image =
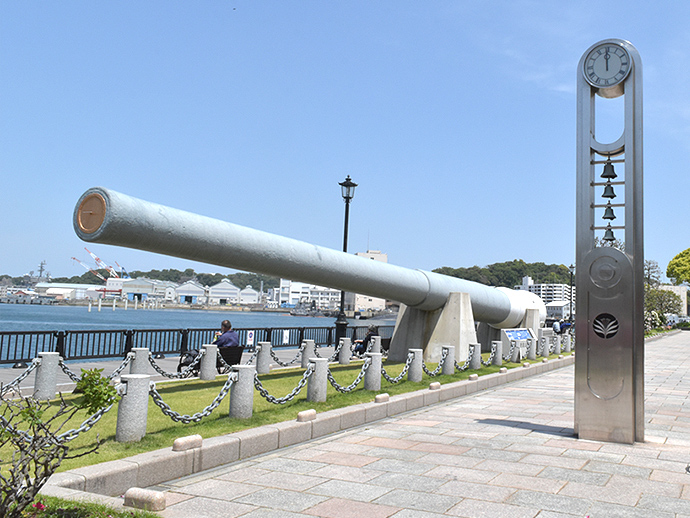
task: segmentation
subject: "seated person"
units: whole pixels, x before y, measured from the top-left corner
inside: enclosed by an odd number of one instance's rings
[[[216,338],[213,343],[220,348],[225,347],[239,347],[239,336],[237,332],[233,330],[231,324],[229,320],[224,320],[221,324],[221,331],[216,333]]]
[[[363,356],[367,350],[369,346],[370,342],[372,342],[374,336],[378,336],[378,334],[375,325],[369,325],[367,334],[363,340],[359,340],[355,341],[356,347],[355,345],[354,354],[359,357]]]

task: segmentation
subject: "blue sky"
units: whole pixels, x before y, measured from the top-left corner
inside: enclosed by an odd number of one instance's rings
[[[665,268],[674,255],[690,246],[688,157],[690,148],[690,2],[595,1],[350,1],[346,2],[276,1],[19,2],[7,0],[0,4],[0,273],[23,275],[44,260],[53,276],[79,275],[84,271],[70,256],[92,263],[72,228],[71,214],[78,197],[89,187],[100,185],[140,198],[336,249],[341,247],[344,208],[338,184],[349,174],[359,185],[351,207],[349,251],[383,250],[392,264],[421,269],[481,265],[516,259],[568,265],[574,261],[577,62],[591,44],[609,37],[631,40],[642,56],[644,81],[645,255]],[[89,248],[108,262],[139,270],[191,267],[200,272],[228,272],[232,270],[116,247],[93,245]],[[618,138],[620,102],[600,103],[601,136]]]

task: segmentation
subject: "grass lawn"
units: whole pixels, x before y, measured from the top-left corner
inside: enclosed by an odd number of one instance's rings
[[[306,398],[306,385],[293,401],[280,405],[269,403],[255,390],[253,418],[242,420],[228,417],[229,409],[229,395],[224,399],[211,415],[196,423],[185,424],[172,421],[151,400],[148,407],[147,434],[139,443],[119,443],[115,441],[117,404],[88,432],[82,434],[70,443],[70,455],[79,454],[92,449],[98,437],[103,442],[96,453],[63,461],[58,471],[64,471],[87,465],[123,458],[137,454],[171,446],[176,438],[196,434],[206,438],[222,435],[254,427],[296,419],[298,412],[312,408],[319,412],[372,401],[377,393],[400,394],[428,388],[430,382],[437,381],[443,384],[465,379],[472,373],[483,375],[499,371],[499,367],[489,366],[476,371],[466,371],[450,376],[439,375],[433,378],[423,373],[422,382],[413,383],[405,379],[396,385],[382,379],[380,392],[364,391],[363,382],[352,392],[344,394],[338,392],[328,383],[327,401],[322,403],[308,402]],[[226,380],[226,376],[220,376],[214,381],[188,380],[158,383],[156,388],[166,403],[177,413],[190,415],[199,412],[215,399]],[[278,370],[260,377],[261,382],[272,396],[281,397],[289,394],[303,376],[300,368]],[[347,366],[331,365],[330,369],[337,382],[342,386],[347,386],[354,381],[361,370],[362,361]],[[389,376],[395,377],[402,371],[404,364],[383,363]],[[81,410],[64,430],[77,427],[89,416]],[[4,464],[11,459],[11,452],[0,450],[0,457]],[[79,396],[67,394],[64,399],[71,402]],[[506,368],[515,368],[522,364],[505,363]],[[432,371],[437,365],[431,363],[428,367]],[[533,362],[541,363],[541,358]],[[487,359],[489,353],[482,355]]]
[[[79,502],[52,497],[42,496],[38,496],[33,504],[26,508],[23,512],[23,516],[30,518],[160,518],[159,514],[138,510],[115,511],[106,505],[84,502]]]

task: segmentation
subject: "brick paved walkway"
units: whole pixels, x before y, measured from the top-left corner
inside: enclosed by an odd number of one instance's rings
[[[627,445],[578,440],[573,437],[573,366],[561,369],[316,440],[167,483],[154,489],[167,490],[168,508],[161,513],[165,518],[260,517],[364,517],[427,518],[450,516],[499,518],[634,517],[673,518],[690,517],[690,475],[685,470],[690,462],[690,333],[684,332],[647,343],[646,362],[646,443]]]

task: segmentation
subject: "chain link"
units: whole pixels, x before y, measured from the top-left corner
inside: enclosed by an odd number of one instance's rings
[[[495,357],[496,352],[497,348],[495,344],[492,344],[491,350],[489,358],[485,361],[481,360],[482,365],[487,366],[491,365]]]
[[[400,382],[407,372],[414,358],[414,353],[409,352],[406,361],[405,365],[402,371],[398,376],[394,378],[387,374],[384,367],[381,368],[381,373],[385,379],[389,382],[393,384]]]
[[[297,386],[287,395],[281,398],[277,398],[269,394],[267,390],[262,385],[257,373],[255,373],[254,382],[256,390],[270,403],[279,404],[283,404],[294,399],[295,396],[298,395],[306,383],[309,377],[314,372],[314,364],[310,362]]]
[[[442,349],[442,356],[435,370],[431,372],[422,361],[422,367],[425,373],[431,377],[435,377],[441,370],[446,360],[449,353],[447,349]]]
[[[154,382],[150,383],[149,395],[151,396],[154,402],[161,410],[163,414],[169,417],[175,422],[181,422],[185,424],[192,422],[198,422],[203,418],[209,416],[218,406],[226,396],[234,382],[237,380],[237,374],[233,372],[229,374],[225,383],[218,394],[214,399],[211,404],[204,408],[203,410],[192,415],[183,415],[172,410],[170,406],[163,400],[160,394],[157,390]]]
[[[251,356],[245,364],[246,365],[251,365],[256,358],[257,358],[259,350],[257,349],[259,348],[255,348],[255,349]]]
[[[230,372],[232,366],[226,362],[222,356],[222,355],[218,349],[217,351],[217,361],[221,366],[221,373],[225,374]]]
[[[156,372],[165,377],[173,379],[181,379],[188,378],[193,376],[193,372],[196,366],[201,360],[201,359],[206,352],[206,349],[201,349],[191,364],[181,371],[177,373],[169,373],[165,371],[156,363],[152,353],[149,353],[149,362]]]
[[[88,431],[114,406],[114,402],[108,406],[102,408],[83,422],[79,428],[70,430],[58,436],[57,437],[58,441],[63,442],[68,442],[77,438],[79,434]]]
[[[32,372],[38,367],[40,363],[40,359],[34,358],[29,366],[19,376],[9,383],[1,386],[0,389],[0,397],[4,396],[8,392],[12,390],[18,390],[19,383],[21,383]]]
[[[550,346],[549,351],[551,354],[555,354],[556,352],[558,337],[554,336],[551,341],[552,341],[551,348]]]
[[[502,359],[507,362],[511,362],[512,357],[516,346],[516,342],[515,341],[511,341],[511,346],[509,351],[507,355],[503,356]]]
[[[297,354],[294,359],[289,362],[284,362],[279,359],[275,353],[271,345],[270,353],[272,357],[280,366],[287,367],[295,363],[300,357],[303,351],[305,346],[305,342],[302,342],[299,349]]]
[[[3,430],[8,432],[13,435],[22,437],[25,442],[30,443],[34,440],[33,436],[32,436],[25,431],[19,429],[13,426],[4,416],[0,415],[0,424]]]
[[[344,342],[340,341],[339,342],[335,349],[333,353],[328,359],[329,362],[332,362],[336,360],[343,343]],[[322,358],[322,357],[318,351],[318,349],[322,347],[320,344],[315,344],[315,347],[314,352],[316,357],[318,358]]]
[[[135,357],[135,353],[129,352],[119,367],[112,372],[106,379],[112,380],[117,376],[132,362]]]
[[[360,371],[357,377],[349,386],[345,387],[338,384],[329,369],[327,373],[327,377],[332,386],[339,392],[344,393],[348,393],[355,389],[361,382],[365,374],[372,362],[371,357],[367,357],[364,362]]]
[[[459,365],[456,360],[455,365],[455,369],[460,372],[464,371],[468,369],[471,361],[471,359],[474,353],[474,346],[473,344],[469,344],[468,356],[466,360],[462,366],[459,366]]]
[[[59,365],[63,371],[73,382],[78,383],[81,379],[81,377],[77,375],[72,371],[71,371],[62,358],[60,358],[59,363]]]

